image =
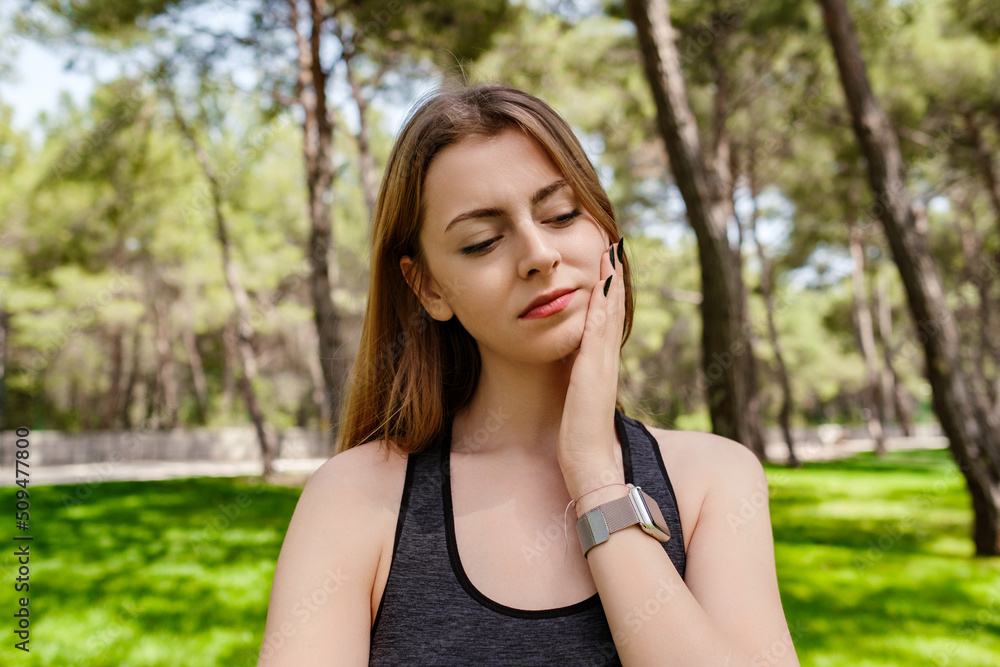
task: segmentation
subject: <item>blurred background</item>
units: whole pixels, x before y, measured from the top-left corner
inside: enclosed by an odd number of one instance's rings
[[[14,508],[17,427],[30,431],[38,555],[31,655],[13,649],[12,627],[1,627],[3,664],[256,664],[274,562],[304,478],[332,453],[340,402],[366,307],[371,213],[388,151],[411,106],[444,84],[506,81],[543,98],[567,119],[582,141],[615,205],[636,279],[637,315],[624,354],[624,388],[644,422],[668,428],[710,431],[741,441],[766,462],[783,605],[803,665],[987,665],[1000,663],[1000,184],[1000,3],[996,0],[719,0],[714,2],[426,0],[0,1],[0,467],[4,507]]]

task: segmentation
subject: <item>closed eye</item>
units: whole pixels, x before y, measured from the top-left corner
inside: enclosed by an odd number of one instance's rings
[[[581,213],[579,209],[574,209],[574,210],[566,214],[557,217],[552,220],[555,222],[568,222],[579,216]]]
[[[477,254],[491,247],[500,237],[494,237],[478,244],[462,248],[460,252],[464,255]],[[573,211],[556,217],[548,221],[546,221],[558,227],[567,226],[576,218],[581,214],[581,210],[575,209]]]

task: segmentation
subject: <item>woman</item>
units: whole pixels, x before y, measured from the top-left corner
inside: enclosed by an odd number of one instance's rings
[[[620,349],[631,328],[633,308],[629,262],[611,206],[593,167],[566,123],[541,100],[504,85],[484,84],[436,94],[410,116],[391,153],[375,209],[369,303],[343,414],[339,452],[309,479],[295,511],[276,567],[260,665],[617,665],[797,665],[776,582],[766,478],[757,459],[740,444],[709,434],[652,429],[624,415],[617,394]],[[650,514],[637,525],[643,500]]]

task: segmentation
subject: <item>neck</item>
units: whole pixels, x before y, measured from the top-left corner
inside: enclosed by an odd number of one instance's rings
[[[452,425],[452,452],[482,454],[508,459],[529,459],[557,465],[556,446],[569,379],[577,351],[568,357],[545,364],[526,364],[484,355],[478,386],[470,403],[457,413]]]

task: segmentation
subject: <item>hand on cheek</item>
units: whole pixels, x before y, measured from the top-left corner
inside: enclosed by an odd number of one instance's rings
[[[582,341],[572,369],[561,421],[558,449],[559,462],[569,491],[575,497],[598,486],[619,480],[609,479],[619,473],[614,452],[614,415],[618,381],[620,347],[624,329],[625,291],[620,271],[624,260],[624,251],[620,241],[602,253],[600,280],[594,285],[590,297]]]

